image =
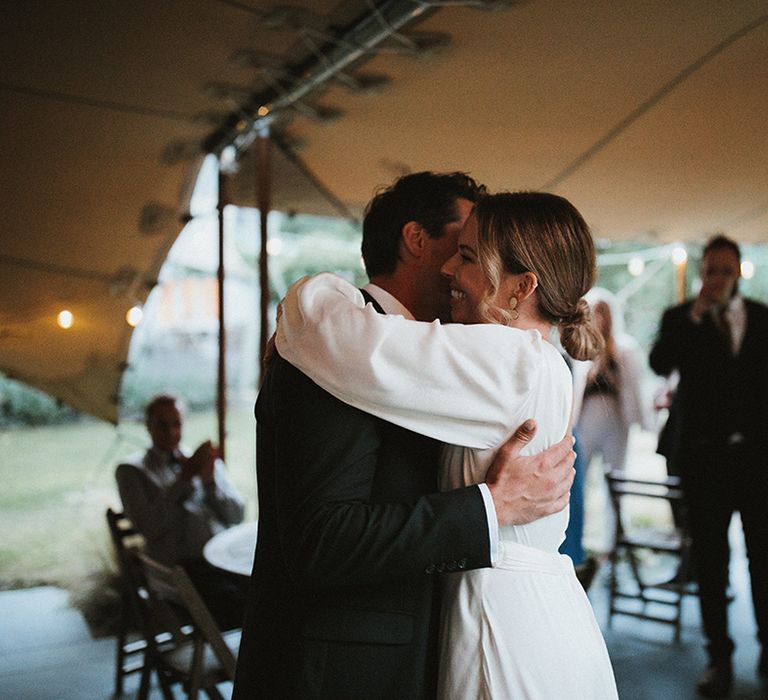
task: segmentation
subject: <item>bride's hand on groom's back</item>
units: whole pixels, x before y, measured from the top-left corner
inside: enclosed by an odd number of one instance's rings
[[[575,440],[569,432],[561,441],[544,451],[532,456],[521,456],[520,451],[532,438],[536,431],[535,421],[529,419],[519,427],[515,433],[499,450],[486,476],[486,482],[491,493],[499,525],[525,524],[560,511],[568,504],[571,486],[575,475],[574,467],[575,455],[572,449]]]

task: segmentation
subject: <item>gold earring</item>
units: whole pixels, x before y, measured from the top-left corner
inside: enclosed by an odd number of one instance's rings
[[[515,309],[517,309],[518,300],[516,296],[512,295],[509,300],[509,308],[513,319],[516,320],[519,318],[519,312]]]

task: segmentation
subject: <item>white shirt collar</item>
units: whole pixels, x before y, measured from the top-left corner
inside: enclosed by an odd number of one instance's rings
[[[746,330],[747,318],[746,306],[743,297],[737,294],[729,300],[726,306],[725,313],[729,325],[731,337],[731,349],[734,354],[739,354]]]
[[[156,464],[168,464],[171,460],[171,456],[168,452],[157,447],[153,445],[147,450],[153,457]]]
[[[151,463],[154,468],[176,465],[178,464],[178,459],[174,459],[174,454],[164,451],[153,445],[148,450],[148,455],[151,455]],[[175,451],[181,456],[186,456],[186,451],[180,446]]]
[[[404,305],[388,292],[377,285],[369,282],[362,288],[367,292],[375,299],[386,313],[392,315],[399,315],[411,320],[415,320],[413,315]]]
[[[745,306],[743,297],[738,294],[733,296],[726,305],[726,313],[731,314],[743,314],[745,311]]]

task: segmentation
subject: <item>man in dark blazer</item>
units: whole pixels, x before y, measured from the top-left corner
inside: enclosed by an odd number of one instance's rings
[[[687,502],[693,558],[698,580],[703,629],[708,641],[709,664],[698,684],[699,693],[707,697],[720,697],[728,693],[732,682],[731,657],[734,645],[727,632],[727,591],[729,559],[728,527],[734,510],[740,512],[749,559],[753,602],[762,651],[758,667],[759,676],[768,677],[768,467],[766,463],[768,424],[768,307],[739,296],[740,252],[737,244],[722,235],[711,239],[704,249],[700,273],[702,286],[696,298],[665,312],[658,337],[651,351],[650,365],[657,374],[668,375],[677,368],[680,376],[675,402],[675,438],[671,457],[680,470]]]
[[[256,404],[259,535],[234,689],[234,698],[326,698],[334,700],[366,698],[435,698],[439,609],[436,574],[492,565],[496,523],[527,522],[564,508],[573,475],[570,438],[535,458],[517,455],[525,437],[511,440],[500,452],[485,485],[436,494],[438,443],[342,404],[279,356],[272,357]],[[363,227],[363,255],[371,282],[364,290],[380,311],[409,313],[421,320],[448,317],[449,290],[438,269],[456,251],[458,234],[481,188],[464,174],[420,173],[403,177],[369,203]]]

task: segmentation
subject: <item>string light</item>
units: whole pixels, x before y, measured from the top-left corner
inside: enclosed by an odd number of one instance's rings
[[[635,277],[640,276],[643,272],[645,268],[645,261],[640,257],[637,256],[630,259],[628,263],[628,270],[631,275]]]
[[[267,240],[267,253],[271,256],[279,255],[283,249],[283,241],[280,237],[272,236]]]
[[[72,327],[74,318],[72,313],[66,309],[59,312],[57,316],[57,324],[63,329],[69,329]]]
[[[686,263],[688,256],[687,251],[682,246],[678,246],[673,249],[671,257],[673,263],[678,267],[682,266]]]
[[[740,267],[741,275],[744,279],[753,279],[755,272],[755,266],[751,261],[747,260],[743,260]]]
[[[237,150],[234,146],[230,145],[224,148],[221,152],[219,161],[220,163],[220,168],[225,172],[231,172],[235,168],[237,155]]]
[[[126,316],[126,320],[128,324],[132,327],[136,327],[141,321],[143,317],[143,312],[141,306],[133,306],[127,311]]]

